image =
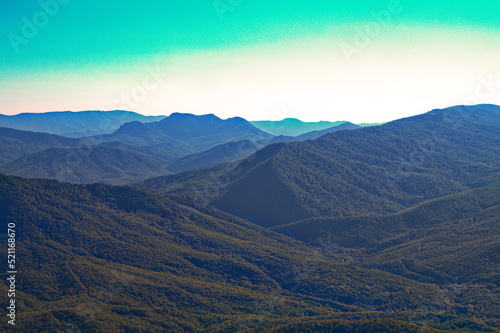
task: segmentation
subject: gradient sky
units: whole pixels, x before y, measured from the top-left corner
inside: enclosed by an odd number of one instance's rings
[[[126,109],[152,115],[186,112],[198,114],[213,113],[223,118],[238,116],[251,120],[278,120],[292,116],[307,121],[330,120],[347,120],[355,122],[382,122],[457,104],[500,103],[500,0],[461,1],[395,0],[388,1],[252,0],[152,0],[148,1],[82,0],[0,0],[0,114],[30,112]]]

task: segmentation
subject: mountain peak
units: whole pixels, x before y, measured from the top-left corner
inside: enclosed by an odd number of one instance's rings
[[[220,118],[213,114],[195,115],[196,114],[186,113],[174,112],[169,116],[162,120],[173,119],[216,119],[221,120]]]
[[[236,123],[250,123],[247,120],[241,117],[234,117],[226,119],[227,122]]]

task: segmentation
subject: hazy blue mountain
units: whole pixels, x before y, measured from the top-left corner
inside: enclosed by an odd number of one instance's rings
[[[221,119],[212,115],[198,116],[187,114],[173,114],[160,122],[144,123],[137,121],[125,123],[118,130],[111,134],[74,139],[43,133],[30,132],[4,128],[0,128],[0,143],[4,143],[0,150],[0,170],[7,174],[28,177],[48,178],[75,183],[84,183],[101,182],[115,184],[121,184],[140,181],[152,177],[169,174],[167,166],[183,157],[190,155],[187,159],[180,161],[172,166],[172,170],[178,171],[188,168],[244,158],[263,146],[253,142],[273,137],[269,134],[258,130],[242,118]],[[230,143],[243,138],[246,144]],[[198,152],[203,152],[198,156],[191,156]]]
[[[51,147],[77,147],[81,142],[80,140],[44,133],[40,133],[29,131],[24,131],[0,127],[0,164],[9,162],[21,157],[21,156],[44,150]]]
[[[280,121],[270,121],[266,120],[260,121],[251,121],[251,124],[260,129],[268,133],[272,134],[276,136],[290,136],[295,137],[304,134],[308,132],[324,130],[325,129],[340,125],[348,121],[338,121],[332,122],[328,121],[310,122],[304,122],[298,119],[292,118],[287,118]]]
[[[291,137],[279,136],[257,142],[246,140],[226,143],[202,152],[193,154],[182,158],[169,165],[168,170],[174,172],[180,172],[200,167],[208,166],[226,162],[231,162],[243,159],[249,156],[265,146],[272,143],[281,142],[289,142],[302,141],[310,139],[314,139],[326,134],[342,130],[350,130],[360,128],[359,126],[349,123],[344,123],[340,125],[320,131],[315,131],[304,134],[297,137]]]
[[[138,122],[133,122],[122,125],[120,129],[109,135],[104,136],[104,140],[121,141],[129,144],[140,145],[162,145],[166,142],[185,146],[186,148],[184,156],[212,148],[225,143],[234,142],[245,140],[256,141],[267,139],[273,136],[256,128],[243,118],[236,117],[223,120],[211,114],[199,116],[191,114],[174,113],[160,121],[146,124]]]
[[[182,156],[183,144],[173,144],[170,149],[165,149],[166,142],[161,148],[150,147],[152,148],[133,146],[118,142],[105,142],[99,138],[70,138],[44,133],[17,130],[8,128],[0,128],[0,171],[6,174],[28,177],[49,178],[68,182],[83,183],[101,182],[115,184],[123,184],[157,176],[169,174],[165,167]]]
[[[118,130],[111,134],[88,138],[91,140],[99,140],[103,142],[121,142],[130,145],[141,147],[147,147],[162,153],[170,155],[173,154],[179,158],[193,153],[197,151],[197,149],[188,143],[178,140],[167,135],[161,131],[155,128],[156,123],[148,124],[137,122],[130,122],[122,125]]]
[[[180,172],[201,167],[214,165],[226,162],[230,162],[240,160],[249,156],[254,153],[259,149],[263,147],[261,144],[247,140],[242,140],[244,141],[232,142],[223,144],[202,152],[189,155],[178,160],[169,165],[167,169],[172,172]]]
[[[168,169],[177,172],[199,167],[238,160],[247,157],[269,143],[297,141],[320,136],[325,133],[343,129],[354,128],[354,124],[344,123],[339,127],[307,133],[297,138],[275,137],[258,129],[242,118],[234,118],[223,120],[213,115],[198,116],[189,114],[174,113],[158,122],[146,123],[139,121],[125,122],[112,134],[84,137],[77,140],[64,137],[51,137],[44,133],[22,132],[7,128],[0,131],[0,140],[5,142],[3,149],[0,149],[0,164],[11,163],[7,166],[0,166],[0,170],[6,173],[20,176],[53,178],[63,181],[77,182],[102,181],[107,183],[120,184],[126,181],[136,182],[144,178],[137,175],[135,165],[137,161],[137,148],[142,146],[144,151],[159,157],[161,162],[169,164],[176,160]],[[45,125],[49,124],[48,120],[53,121],[61,130],[70,126],[85,128],[99,121],[104,123],[106,119],[127,119],[143,116],[129,112],[115,111],[109,112],[89,111],[87,112],[60,112],[41,114],[25,114],[13,117],[20,124],[25,122],[26,127],[30,127],[35,120],[39,129],[48,130]],[[107,148],[101,145],[106,142],[120,142],[124,144],[119,151],[110,152],[110,156],[117,158],[121,156],[122,160],[115,160],[116,164],[126,168],[111,167],[106,171],[108,164],[100,166],[90,163],[80,163],[75,174],[66,173],[67,179],[59,172],[55,175],[51,165],[64,163],[60,160],[74,153],[69,148],[80,146],[100,147],[101,152]],[[149,166],[145,166],[145,175],[154,176],[168,173],[163,166],[154,173],[150,172],[155,163],[148,162]],[[42,152],[50,148],[59,148]],[[84,168],[93,168],[95,172]],[[114,171],[116,177],[110,177]],[[136,174],[136,178],[128,177]]]
[[[305,244],[186,198],[170,198],[132,187],[116,187],[99,184],[87,185],[72,185],[49,180],[25,179],[0,175],[0,226],[6,231],[8,223],[15,222],[23,277],[17,283],[18,309],[23,315],[18,327],[24,332],[53,332],[66,330],[70,327],[85,332],[149,332],[192,331],[233,332],[243,329],[267,329],[285,324],[323,320],[338,320],[343,324],[369,326],[363,319],[386,318],[419,322],[425,320],[427,326],[464,328],[470,330],[491,330],[487,309],[479,308],[470,318],[454,312],[485,297],[481,294],[468,294],[468,298],[457,297],[449,309],[437,311],[427,307],[441,296],[437,285],[422,283],[382,271],[358,267],[335,260]],[[391,327],[416,328],[411,323],[384,322]],[[257,321],[262,311],[273,311],[265,322]],[[7,284],[0,284],[0,292],[7,293]],[[6,310],[3,306],[0,312],[5,317]]]
[[[343,130],[351,130],[360,128],[360,126],[353,124],[349,122],[345,122],[345,123],[321,130],[314,131],[303,134],[296,137],[296,141],[301,141],[313,139],[316,139],[324,135],[335,132]]]
[[[119,185],[138,181],[157,176],[168,174],[166,167],[173,159],[143,147],[137,147],[117,142],[113,143],[105,143],[94,146],[87,146],[79,149],[54,147],[38,152],[25,155],[16,160],[0,166],[0,172],[7,174],[32,178],[48,178],[73,183],[80,183],[85,184],[98,182]]]
[[[386,123],[358,123],[360,124],[355,124],[361,127],[366,127],[377,126],[385,124]]]
[[[332,127],[327,128],[323,130],[313,131],[302,134],[298,136],[289,136],[281,135],[273,137],[259,142],[264,145],[268,145],[274,143],[282,143],[303,141],[311,139],[315,139],[327,134],[342,130],[351,130],[356,129],[361,127],[356,125],[349,122],[343,122],[339,125],[336,125]]]
[[[22,130],[47,133],[61,135],[68,137],[79,137],[106,134],[114,132],[124,123],[134,121],[139,121],[144,123],[158,121],[166,117],[164,116],[146,116],[133,112],[116,110],[114,111],[87,111],[73,112],[69,111],[40,113],[23,113],[11,116],[4,115],[0,115],[0,127],[5,127]]]

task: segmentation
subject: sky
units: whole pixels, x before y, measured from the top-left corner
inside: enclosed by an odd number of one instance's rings
[[[450,106],[465,104],[500,103],[500,0],[391,0],[387,1],[277,0],[151,0],[147,1],[85,0],[0,0],[0,113],[10,115],[26,112],[101,110],[129,110],[148,115],[167,115],[173,112],[204,114],[212,113],[222,118],[240,116],[250,120],[279,120],[292,117],[306,121],[345,120],[356,122],[383,122]]]

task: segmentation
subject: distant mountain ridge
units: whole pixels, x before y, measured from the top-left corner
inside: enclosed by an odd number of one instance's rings
[[[345,122],[338,125],[321,130],[313,131],[302,134],[296,137],[295,136],[296,141],[301,141],[315,139],[327,134],[343,130],[352,130],[357,129],[362,127],[349,122]]]
[[[144,123],[158,121],[166,117],[164,116],[145,116],[134,112],[128,111],[115,110],[113,111],[80,111],[76,112],[70,111],[66,111],[39,113],[23,113],[11,116],[4,115],[0,115],[0,127],[6,127],[21,130],[39,132],[60,135],[68,137],[79,137],[112,133],[125,123],[133,121],[139,121]]]
[[[77,183],[103,182],[117,185],[138,181],[157,176],[169,174],[167,166],[182,157],[233,142],[244,141],[255,142],[268,139],[273,136],[259,130],[242,118],[234,118],[223,120],[213,115],[198,116],[189,114],[175,113],[159,122],[146,123],[135,121],[124,123],[114,133],[80,138],[69,138],[51,134],[5,128],[0,128],[0,171],[9,174],[28,177],[48,178]],[[207,158],[204,163],[212,163],[210,159],[217,158],[227,160],[238,159],[242,152],[237,145],[235,155],[218,153],[217,157]],[[254,148],[248,154],[252,153],[258,148]],[[101,115],[103,111],[95,113]]]
[[[7,128],[0,128],[0,168],[0,172],[19,176],[55,179],[75,183],[85,183],[102,182],[119,185],[190,169],[243,159],[273,141],[274,137],[257,129],[245,120],[237,117],[223,120],[213,115],[198,116],[189,114],[175,113],[159,122],[147,123],[136,121],[123,124],[118,130],[111,134],[79,138],[70,138],[44,133],[18,130]],[[346,122],[339,127],[325,130],[333,131],[349,127]],[[278,140],[298,140],[301,138],[277,137]],[[315,132],[309,135],[318,136],[323,133]]]
[[[282,135],[295,137],[304,134],[308,132],[324,130],[325,129],[340,125],[348,121],[333,121],[305,122],[295,118],[285,118],[285,119],[278,121],[263,120],[259,121],[250,121],[253,125],[262,130],[274,135],[278,136]]]
[[[38,113],[22,113],[15,115],[6,115],[0,114],[0,127],[4,127],[21,130],[60,135],[73,138],[113,133],[126,123],[134,122],[149,123],[160,121],[168,117],[163,115],[157,116],[147,116],[132,111],[116,110],[108,111],[93,110],[89,111],[57,111]],[[298,136],[308,132],[319,131],[346,123],[348,121],[332,121],[304,122],[298,119],[292,118],[287,118],[280,121],[250,121],[250,123],[259,129],[270,134],[280,136]],[[170,130],[176,136],[182,133],[182,130],[177,131],[175,127],[175,119],[180,120],[184,114],[186,116],[192,114],[175,113],[170,114]],[[213,115],[205,115],[200,117],[216,119],[217,117]],[[376,125],[377,124],[360,124],[358,125],[362,127]],[[239,117],[229,119],[244,119]],[[203,131],[203,127],[197,129]]]
[[[272,135],[258,129],[244,119],[239,117],[231,118],[224,120],[212,114],[199,116],[191,114],[174,113],[158,122],[148,123],[132,122],[122,125],[116,132],[104,136],[104,140],[121,141],[132,144],[143,145],[161,144],[166,140],[175,140],[186,144],[193,148],[194,152],[208,149],[224,143],[246,140],[257,141],[273,137]]]
[[[250,121],[253,125],[262,130],[277,136],[294,137],[299,137],[311,132],[317,132],[325,130],[345,124],[353,124],[347,121],[329,121],[309,122],[305,122],[295,118],[288,118],[278,121],[260,120],[262,121]],[[369,127],[384,124],[382,123],[362,123],[354,125],[360,127]]]

